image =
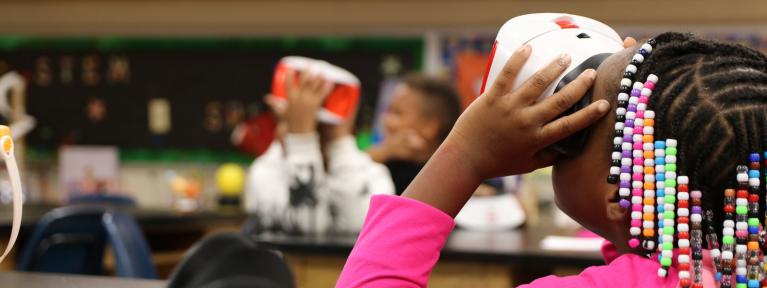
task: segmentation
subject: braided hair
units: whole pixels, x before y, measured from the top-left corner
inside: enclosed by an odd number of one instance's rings
[[[729,187],[737,187],[735,180],[736,166],[747,164],[749,153],[767,151],[767,57],[759,52],[741,45],[723,43],[695,38],[689,34],[665,33],[655,37],[656,44],[651,55],[646,59],[637,72],[637,79],[645,79],[650,73],[660,77],[647,108],[655,111],[655,139],[677,139],[679,144],[678,168],[681,174],[690,176],[690,189],[703,191],[702,204],[704,209],[714,212],[714,228],[721,232],[723,216],[723,190]],[[766,208],[760,205],[760,216]],[[764,191],[764,180],[760,191]],[[764,192],[759,197],[764,200]]]

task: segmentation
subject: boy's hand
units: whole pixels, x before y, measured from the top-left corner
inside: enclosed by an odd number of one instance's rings
[[[327,95],[329,94],[333,87],[333,83],[323,80],[319,75],[311,75],[311,69],[301,73],[297,84],[292,81],[295,77],[295,71],[291,70],[287,72],[286,90],[287,98],[287,103],[284,116],[287,126],[287,133],[312,133],[316,131],[317,121],[317,112]]]
[[[592,124],[605,115],[611,106],[606,100],[600,100],[573,114],[558,119],[554,119],[577,102],[593,84],[596,72],[592,69],[586,70],[575,80],[553,95],[540,102],[535,102],[541,94],[570,64],[570,57],[566,55],[561,56],[529,79],[515,92],[510,89],[531,51],[527,44],[514,53],[508,61],[491,88],[468,107],[458,120],[445,143],[445,147],[463,155],[468,165],[482,178],[487,178],[528,172],[541,167],[551,165],[556,158],[556,154],[546,149],[550,145]]]
[[[425,151],[428,149],[426,140],[415,131],[411,130],[405,130],[390,135],[386,135],[382,143],[370,149],[368,152],[373,160],[380,163],[384,163],[391,160],[399,160],[414,161],[424,163],[427,159],[415,159],[420,155],[426,155]]]
[[[286,101],[282,101],[272,94],[266,94],[264,97],[264,101],[271,110],[279,122],[285,121],[284,120],[287,105]]]
[[[359,107],[355,107],[355,108],[350,115],[339,123],[335,124],[319,124],[319,130],[322,141],[329,143],[340,139],[349,136],[354,136],[354,130],[356,118]]]

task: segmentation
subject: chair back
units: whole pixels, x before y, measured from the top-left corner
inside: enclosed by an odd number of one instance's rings
[[[25,245],[17,263],[17,270],[41,272],[76,274],[99,275],[103,273],[103,257],[106,235],[102,222],[102,218],[105,211],[104,207],[90,206],[68,206],[55,209],[45,214],[37,224],[31,236]]]
[[[103,216],[102,220],[104,225],[108,240],[114,254],[116,272],[118,277],[137,278],[156,279],[157,275],[155,269],[151,256],[151,251],[142,231],[138,224],[132,216],[123,212],[116,210],[109,210]]]

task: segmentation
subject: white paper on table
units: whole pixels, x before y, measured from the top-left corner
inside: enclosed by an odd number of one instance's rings
[[[603,243],[604,239],[600,237],[577,237],[557,236],[551,235],[544,238],[541,242],[541,248],[547,250],[558,250],[581,251],[600,251]]]

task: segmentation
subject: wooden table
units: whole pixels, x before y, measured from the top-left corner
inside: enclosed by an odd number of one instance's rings
[[[78,276],[58,274],[18,272],[0,272],[0,286],[7,288],[47,288],[51,287],[60,288],[101,288],[105,287],[116,288],[157,288],[164,287],[168,284],[164,281],[143,280],[108,277],[86,276]]]
[[[555,251],[542,249],[539,242],[549,235],[573,235],[572,231],[562,231],[537,229],[522,229],[499,232],[482,232],[462,230],[454,230],[442,251],[440,260],[433,273],[428,287],[510,287],[529,282],[537,278],[552,274],[565,275],[578,273],[585,267],[604,264],[600,252],[566,251]],[[304,288],[333,286],[356,239],[354,235],[335,235],[295,236],[272,234],[252,236],[260,245],[281,251],[285,254],[296,276],[299,286]]]

